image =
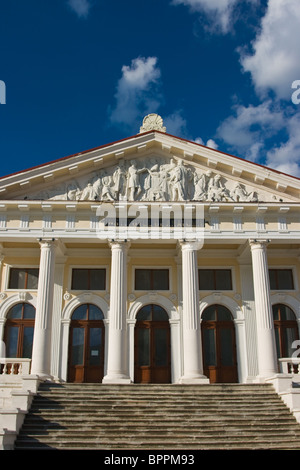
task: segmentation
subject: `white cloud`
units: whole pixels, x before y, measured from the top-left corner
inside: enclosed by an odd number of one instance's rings
[[[241,105],[234,106],[234,114],[230,116],[222,122],[217,131],[217,136],[227,144],[232,152],[251,161],[262,163],[269,167],[294,176],[300,177],[300,112],[297,111],[291,114],[291,109],[284,108],[269,100],[257,106],[250,106],[246,107]],[[274,144],[274,141],[279,142]]]
[[[199,137],[195,139],[196,144],[197,143],[216,150],[218,149],[218,144],[212,139],[208,139],[208,140],[205,145],[205,143],[201,137]]]
[[[253,44],[253,55],[242,55],[241,61],[244,71],[251,73],[253,82],[258,94],[262,95],[272,89],[280,99],[291,99],[291,85],[293,81],[300,78],[300,15],[299,0],[269,0],[268,7],[261,24],[261,29]]]
[[[300,135],[299,131],[300,127],[300,113],[298,113],[287,119],[286,126],[288,135],[288,139],[284,142],[267,152],[267,165],[280,171],[286,173],[291,174],[295,176],[300,177]]]
[[[260,157],[260,152],[264,145],[265,141],[274,135],[284,127],[284,117],[282,111],[278,108],[274,107],[271,101],[266,101],[257,106],[251,106],[246,107],[242,105],[234,105],[234,115],[230,116],[222,122],[217,131],[218,137],[228,144],[232,149],[250,160],[255,161]]]
[[[158,90],[160,83],[161,72],[157,64],[158,61],[156,57],[147,57],[149,58],[138,57],[132,61],[130,66],[124,65],[122,68],[122,76],[118,83],[115,97],[116,101],[115,107],[110,112],[110,119],[112,123],[118,124],[122,124],[130,126],[137,125],[137,122],[141,122],[141,118],[150,113],[157,111],[161,103],[161,97]]]
[[[68,3],[71,8],[78,16],[79,17],[85,18],[88,16],[90,8],[91,8],[91,4],[89,0],[68,0]]]
[[[172,0],[172,5],[180,5],[182,4],[190,8],[192,12],[197,12],[206,14],[210,22],[211,27],[218,30],[223,33],[227,33],[232,25],[233,19],[233,13],[234,9],[239,2],[239,0]],[[247,3],[257,3],[257,0],[247,0]]]
[[[175,111],[175,112],[164,118],[164,125],[166,128],[167,133],[172,135],[177,136],[185,137],[187,134],[187,123],[186,119],[182,116],[182,111]]]

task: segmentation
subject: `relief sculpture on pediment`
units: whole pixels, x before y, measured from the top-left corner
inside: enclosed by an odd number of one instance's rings
[[[255,190],[249,190],[242,184],[235,181],[230,181],[221,175],[210,170],[203,171],[179,159],[166,159],[158,156],[147,158],[127,161],[123,160],[117,165],[96,172],[88,178],[78,178],[58,187],[54,187],[31,196],[30,199],[38,199],[80,201],[178,201],[221,202],[255,202],[259,200]]]

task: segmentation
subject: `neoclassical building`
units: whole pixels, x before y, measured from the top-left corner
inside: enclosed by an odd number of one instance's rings
[[[0,334],[2,358],[15,358],[20,367],[26,363],[31,374],[57,381],[119,383],[188,383],[257,382],[273,376],[299,355],[300,299],[300,179],[168,134],[159,115],[147,115],[137,135],[0,178],[0,251],[1,255]]]

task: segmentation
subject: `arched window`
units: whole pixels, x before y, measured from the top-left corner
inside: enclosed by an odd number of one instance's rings
[[[9,311],[7,316],[7,320],[5,328],[6,357],[17,358],[32,358],[32,350],[34,329],[35,317],[35,307],[27,303],[20,303],[13,306]]]
[[[71,382],[101,382],[104,374],[104,352],[105,330],[103,321],[104,317],[102,310],[94,304],[82,304],[74,310],[71,321],[70,332],[69,366],[68,379]]]
[[[283,357],[291,358],[296,349],[295,346],[294,341],[299,340],[299,332],[296,317],[292,309],[286,305],[282,304],[275,304],[273,307],[273,313],[275,332],[277,355],[278,358],[285,358]]]
[[[202,324],[201,322],[204,374],[209,378],[211,383],[233,382],[237,382],[237,369],[236,352],[235,329],[231,312],[225,306],[215,304],[210,306],[205,309],[202,315]]]

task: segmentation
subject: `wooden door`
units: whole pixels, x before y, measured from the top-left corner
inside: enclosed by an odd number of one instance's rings
[[[230,311],[222,305],[214,305],[209,307],[203,312],[202,319],[202,344],[203,352],[204,374],[209,378],[211,383],[235,383],[238,379],[237,368],[236,351],[235,330]]]
[[[159,306],[152,304],[146,306],[141,309],[137,317],[137,321],[135,329],[135,383],[170,383],[171,379],[170,352],[170,327],[167,313]]]
[[[70,330],[69,363],[68,372],[68,381],[79,383],[95,383],[102,382],[104,371],[104,335],[105,331],[102,319],[103,315],[102,311],[97,307],[91,304],[85,304],[76,309],[73,314]]]

